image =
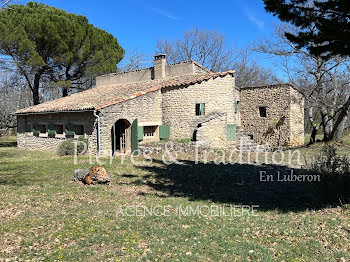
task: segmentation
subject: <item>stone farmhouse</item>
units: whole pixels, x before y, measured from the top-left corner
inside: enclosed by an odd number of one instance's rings
[[[290,147],[304,145],[304,100],[302,94],[288,84],[251,87],[235,87],[235,71],[219,72],[211,72],[195,61],[190,61],[167,65],[166,56],[161,54],[154,57],[154,66],[140,70],[104,75],[96,78],[96,87],[79,93],[17,111],[18,133],[18,147],[25,149],[55,150],[64,139],[85,136],[88,140],[89,150],[96,154],[105,155],[118,152],[127,153],[137,149],[139,145],[150,141],[188,139],[214,148],[241,147],[241,149],[250,149],[252,145],[262,145],[271,147],[286,146]],[[244,143],[240,143],[241,138]]]

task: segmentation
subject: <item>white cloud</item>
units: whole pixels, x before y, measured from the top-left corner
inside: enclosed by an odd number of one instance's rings
[[[253,14],[253,13],[250,9],[246,8],[245,9],[245,13],[248,19],[254,24],[261,30],[264,30],[264,21],[263,21]]]
[[[158,14],[162,16],[166,17],[173,20],[178,20],[178,17],[175,16],[171,14],[166,11],[159,8],[152,8],[152,12],[153,11]]]

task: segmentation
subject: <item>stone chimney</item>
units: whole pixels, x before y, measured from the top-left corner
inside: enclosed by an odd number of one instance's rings
[[[154,79],[161,79],[166,77],[166,71],[165,73],[166,67],[166,55],[164,54],[158,54],[154,56]]]

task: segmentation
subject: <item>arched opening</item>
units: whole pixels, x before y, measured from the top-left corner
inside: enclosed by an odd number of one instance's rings
[[[125,119],[118,119],[120,120],[116,121],[111,130],[112,152],[115,153],[126,153],[126,152],[131,150],[131,136],[130,127],[131,125],[129,121]]]

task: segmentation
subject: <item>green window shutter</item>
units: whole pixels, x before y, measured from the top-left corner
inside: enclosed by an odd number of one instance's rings
[[[160,139],[169,139],[170,137],[170,126],[168,125],[161,125],[159,128],[159,133]]]
[[[200,115],[205,115],[205,105],[206,104],[202,103],[200,105]]]
[[[135,119],[132,124],[131,129],[131,148],[132,152],[138,150],[138,121],[139,120]]]
[[[56,134],[56,125],[53,124],[49,124],[48,127],[48,135],[51,136],[55,136]]]
[[[227,140],[230,141],[234,141],[236,138],[236,125],[234,124],[228,124],[227,127]]]
[[[239,112],[238,111],[238,103],[239,102],[235,101],[235,113]]]
[[[75,135],[74,126],[73,124],[67,124],[65,127],[65,132],[66,136],[73,136]]]
[[[39,136],[40,133],[38,124],[34,124],[33,127],[33,135],[35,136]]]
[[[138,126],[138,140],[143,140],[144,132],[144,127],[142,126]]]
[[[26,124],[25,128],[25,132],[29,133],[32,132],[33,132],[32,125],[30,124]]]

